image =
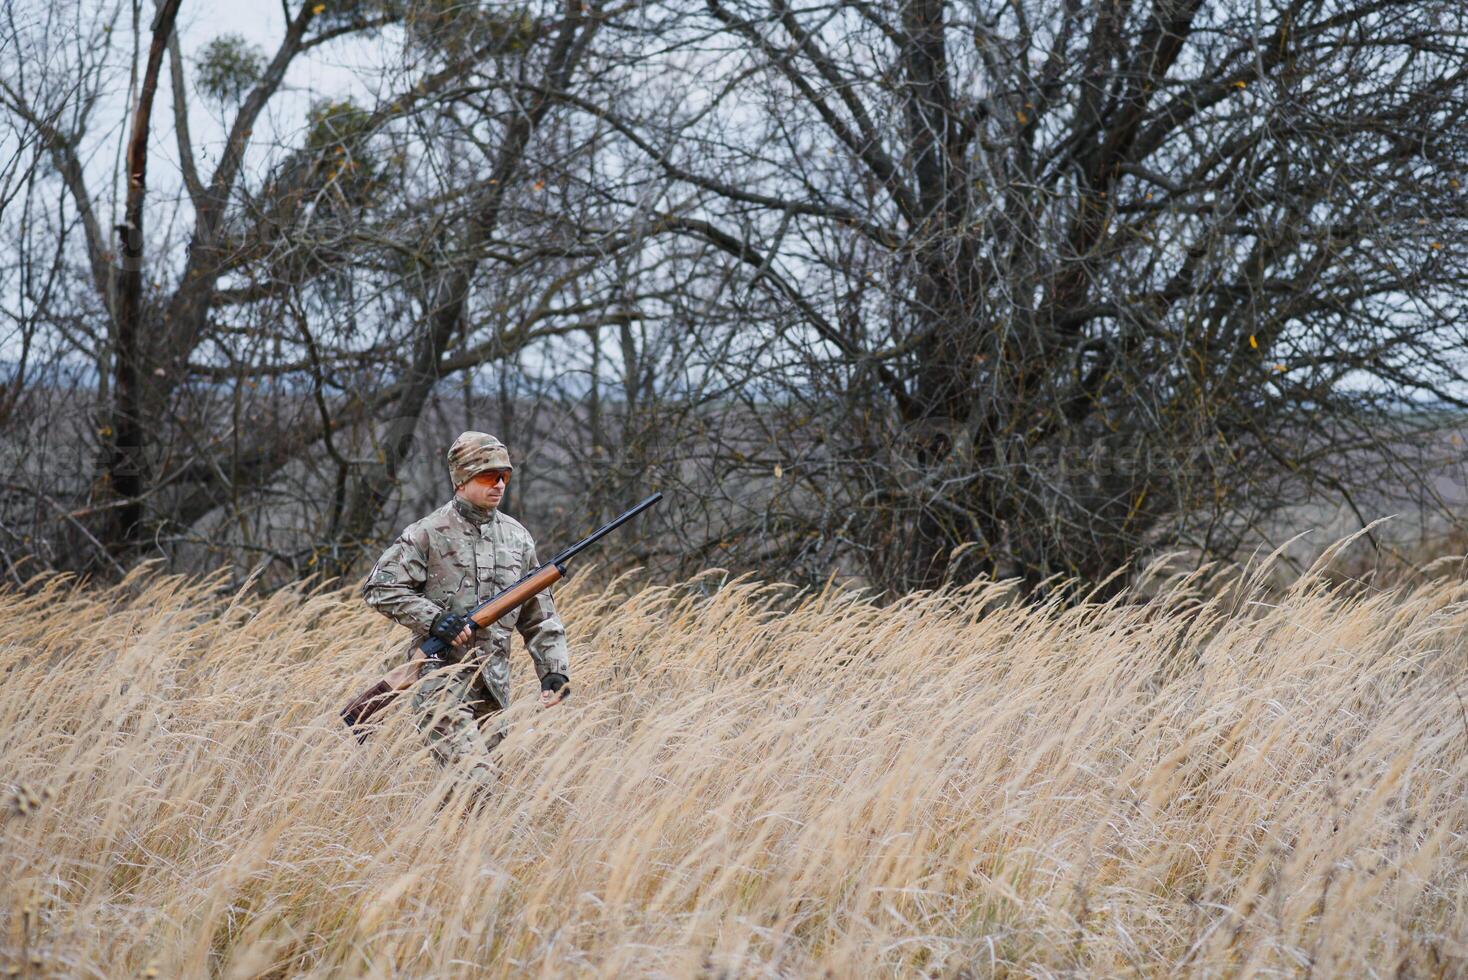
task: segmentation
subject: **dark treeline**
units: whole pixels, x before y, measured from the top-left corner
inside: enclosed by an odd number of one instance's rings
[[[1456,0],[1296,0],[1268,5],[1198,0],[894,0],[473,3],[460,0],[292,0],[268,37],[225,34],[186,48],[176,27],[209,16],[186,0],[117,4],[27,2],[6,5],[0,43],[0,360],[0,573],[16,582],[45,567],[112,575],[147,557],[189,570],[226,565],[279,582],[307,574],[355,575],[399,526],[448,493],[441,454],[462,427],[497,433],[522,462],[508,505],[544,538],[568,537],[657,487],[671,499],[615,561],[682,571],[714,565],[811,582],[841,571],[898,591],[987,575],[1101,580],[1137,556],[1170,549],[1227,558],[1299,504],[1344,505],[1364,522],[1395,498],[1453,514],[1432,483],[1462,424],[1468,203],[1468,10]],[[293,80],[344,62],[355,66],[343,90],[308,94]]]

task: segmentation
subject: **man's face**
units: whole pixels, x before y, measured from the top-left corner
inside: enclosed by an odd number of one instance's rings
[[[501,501],[510,476],[510,470],[495,469],[481,472],[457,488],[457,493],[473,506],[483,509],[496,509]]]

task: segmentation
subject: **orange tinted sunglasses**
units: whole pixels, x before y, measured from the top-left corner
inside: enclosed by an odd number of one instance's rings
[[[507,470],[487,470],[474,476],[470,481],[483,486],[492,487],[502,484],[508,484],[512,473]]]

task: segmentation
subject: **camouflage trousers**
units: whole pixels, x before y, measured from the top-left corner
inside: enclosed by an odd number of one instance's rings
[[[485,684],[478,664],[467,662],[433,671],[418,684],[411,701],[412,713],[420,730],[425,732],[433,755],[440,764],[456,769],[467,766],[469,776],[480,789],[489,790],[494,786],[496,769],[490,754],[507,735],[503,721],[492,722],[482,732],[481,722],[501,712],[501,705]]]

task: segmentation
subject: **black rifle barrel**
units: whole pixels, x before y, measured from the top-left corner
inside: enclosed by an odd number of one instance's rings
[[[656,492],[651,495],[624,513],[586,537],[572,545],[551,559],[550,564],[560,565],[636,516],[659,502],[663,497],[662,492]]]

